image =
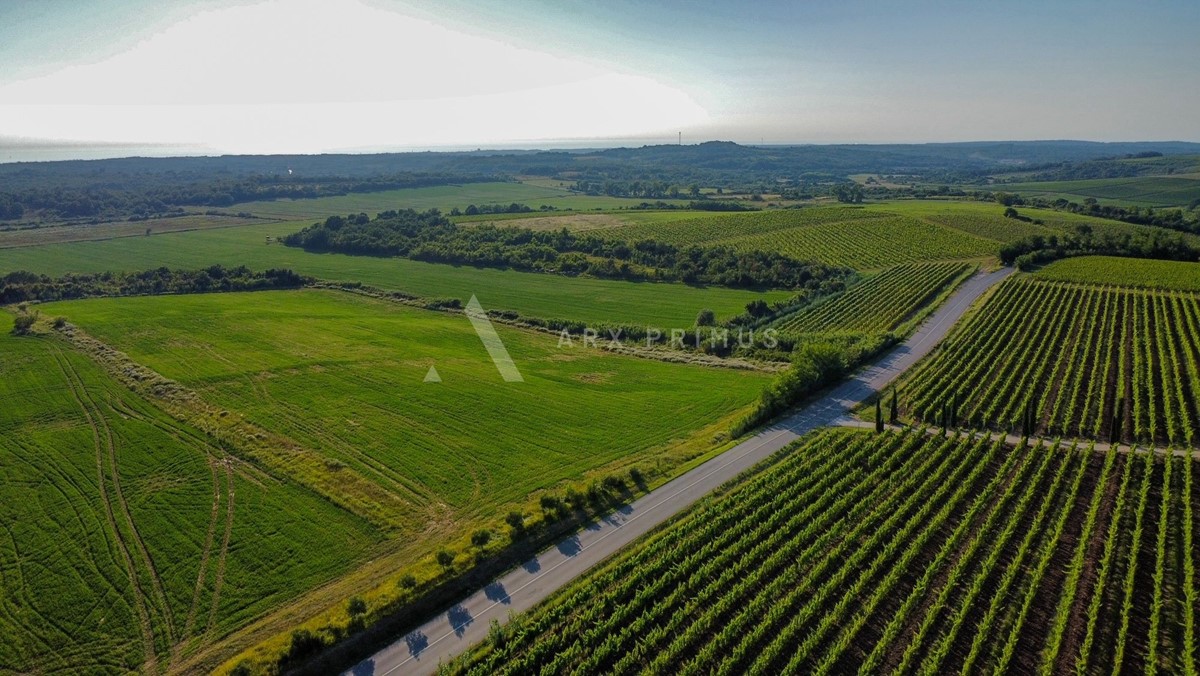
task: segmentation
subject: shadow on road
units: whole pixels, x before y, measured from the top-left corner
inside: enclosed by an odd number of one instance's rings
[[[456,635],[461,638],[467,628],[474,620],[472,616],[465,606],[460,604],[451,608],[447,613],[447,617]]]
[[[416,630],[406,635],[404,639],[410,654],[415,657],[419,656],[429,645],[428,637],[421,630]]]
[[[489,584],[484,588],[485,597],[494,602],[498,602],[506,605],[511,603],[511,598],[502,583],[497,581]]]
[[[568,557],[573,557],[579,554],[582,550],[582,546],[578,536],[576,535],[561,541],[556,545],[559,552]]]

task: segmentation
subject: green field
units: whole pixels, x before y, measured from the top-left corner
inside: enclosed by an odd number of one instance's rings
[[[998,248],[996,242],[918,219],[883,210],[870,210],[859,207],[813,207],[802,209],[730,214],[720,217],[665,223],[642,224],[605,230],[604,234],[625,240],[654,239],[681,245],[697,244],[730,246],[736,249],[776,251],[801,260],[813,260],[860,269],[875,269],[912,261],[981,258],[993,255]]]
[[[1193,177],[1159,176],[1144,176],[1140,177],[1065,181],[1012,183],[998,184],[990,187],[997,190],[1018,193],[1026,197],[1041,197],[1052,200],[1062,198],[1081,203],[1087,198],[1093,198],[1102,204],[1123,204],[1154,207],[1168,207],[1185,206],[1200,198],[1200,179]]]
[[[600,234],[626,240],[655,239],[682,245],[701,244],[776,251],[800,259],[813,260],[865,270],[879,269],[909,262],[949,260],[982,260],[995,256],[1002,244],[1034,235],[1048,236],[1073,231],[1085,223],[1098,233],[1119,234],[1145,231],[1148,227],[1048,210],[1026,208],[1019,211],[1032,222],[1003,217],[1004,207],[991,202],[939,200],[900,200],[854,206],[845,205],[718,215],[700,219],[668,220],[604,229]],[[1200,241],[1195,235],[1184,235],[1190,241]]]
[[[448,519],[495,514],[495,507],[627,456],[652,457],[752,401],[769,377],[764,374],[685,366],[614,355],[578,347],[558,348],[556,336],[498,327],[526,383],[504,383],[465,317],[427,311],[347,293],[312,291],[105,299],[49,304],[43,312],[66,317],[148,367],[199,392],[205,398],[351,466],[411,504],[414,530],[420,530],[434,512]],[[436,366],[443,383],[423,383],[429,367]]]
[[[204,648],[234,628],[361,562],[382,538],[366,522],[338,509],[321,497],[231,457],[195,429],[181,425],[138,398],[56,337],[10,337],[11,314],[0,314],[0,468],[0,520],[5,530],[0,546],[0,669],[7,673],[135,672],[155,663],[160,668]]]
[[[1045,280],[1076,282],[1169,290],[1200,291],[1200,263],[1191,262],[1094,256],[1083,256],[1055,261],[1038,270],[1033,276]]]
[[[782,331],[801,334],[823,334],[849,332],[885,333],[894,330],[924,314],[921,309],[932,309],[931,303],[965,279],[974,267],[964,263],[928,263],[900,265],[875,274],[856,284],[845,292],[830,299],[802,309],[784,317],[775,324]]]
[[[271,469],[271,476],[234,460],[265,486],[291,486],[278,500],[295,500],[294,522],[258,523],[259,531],[277,533],[264,552],[316,542],[317,556],[293,549],[256,574],[267,578],[240,578],[249,563],[231,558],[218,629],[242,631],[248,622],[300,597],[305,618],[400,573],[440,547],[460,541],[478,527],[502,528],[500,516],[538,492],[633,465],[664,473],[715,446],[714,438],[744,411],[770,379],[770,374],[675,364],[617,355],[579,345],[558,347],[556,336],[497,326],[525,382],[504,383],[467,318],[334,291],[304,291],[101,299],[47,304],[41,310],[48,316],[63,316],[133,359],[196,392],[204,400],[319,457],[347,479],[331,486],[300,466]],[[193,460],[165,439],[129,440],[139,448],[173,467],[188,467],[192,511],[151,527],[156,514],[147,512],[146,529],[169,529],[177,517],[192,524],[170,535],[179,554],[163,554],[183,582],[194,586],[196,570],[183,565],[182,555],[201,550],[213,497],[201,434],[174,434],[198,445]],[[30,415],[47,402],[23,380],[54,369],[5,360],[14,373],[7,399],[21,396],[28,406],[11,412],[17,420],[34,419],[47,426],[46,444],[60,434],[61,420]],[[268,620],[251,634],[234,636],[194,658],[207,665],[257,641],[288,630],[288,620]],[[305,603],[302,593],[331,572],[359,563],[374,541],[377,567],[354,572],[350,592],[329,588]],[[330,544],[293,529],[306,525],[325,528],[332,518],[352,525],[327,527]],[[140,468],[168,488],[183,482],[159,467]],[[36,489],[32,465],[12,490]],[[18,447],[27,462],[51,449]],[[137,402],[126,404],[165,424],[160,414]],[[5,339],[22,346],[46,345],[51,339]],[[255,517],[277,519],[276,503],[269,504]],[[261,557],[253,543],[245,543],[238,556]],[[442,382],[424,382],[430,366],[436,367]],[[96,370],[80,357],[70,356],[92,375]],[[290,576],[287,596],[279,596],[284,575]],[[109,397],[133,397],[115,386]],[[45,510],[35,503],[23,502],[20,509]],[[265,500],[246,490],[251,505]],[[366,522],[393,524],[375,531]]]
[[[266,244],[266,237],[279,237],[300,230],[302,223],[274,223],[212,230],[0,250],[0,274],[20,269],[55,276],[71,273],[153,269],[161,266],[196,269],[219,263],[228,266],[246,265],[254,269],[290,268],[302,274],[330,280],[351,281],[430,298],[454,297],[465,301],[475,294],[486,309],[505,309],[536,317],[573,319],[593,323],[614,322],[671,327],[691,327],[700,308],[713,309],[720,318],[739,314],[747,303],[758,297],[773,302],[788,298],[789,292],[762,293],[713,287],[700,289],[679,284],[637,283],[426,263],[404,259],[310,253],[276,243]]]
[[[947,401],[957,398],[959,424],[1021,432],[1027,410],[1034,414],[1036,431],[1047,434],[1107,440],[1112,436],[1135,442],[1194,446],[1200,429],[1200,411],[1196,406],[1200,372],[1200,296],[1186,292],[1151,291],[1047,281],[1026,277],[1006,281],[976,314],[955,329],[943,344],[899,385],[901,408],[914,418],[928,422],[939,421]]]
[[[485,675],[542,673],[819,674],[868,673],[1188,673],[1195,661],[1194,596],[1195,461],[1190,458],[1094,451],[1086,448],[1009,446],[986,439],[840,430],[818,432],[764,463],[733,487],[708,498],[503,629],[451,665],[450,672]]]
[[[49,244],[146,236],[147,231],[159,234],[173,232],[232,227],[258,223],[258,219],[229,216],[215,216],[196,214],[182,216],[135,221],[122,221],[93,224],[79,224],[0,229],[0,248],[44,246]]]
[[[364,212],[370,215],[386,210],[410,208],[421,210],[437,208],[447,212],[454,208],[464,210],[469,205],[522,203],[536,210],[543,205],[579,211],[602,209],[620,209],[633,207],[647,200],[639,199],[581,195],[559,187],[512,182],[497,182],[401,189],[369,193],[354,193],[346,195],[294,200],[287,199],[238,203],[226,208],[228,212],[249,212],[257,216],[289,220],[322,219],[328,216]],[[684,205],[688,200],[663,200],[670,204]]]
[[[1034,235],[1050,235],[1060,232],[1073,232],[1078,225],[1087,224],[1097,231],[1127,231],[1144,227],[1078,215],[1073,213],[1031,208],[1022,208],[1018,211],[1032,220],[1042,221],[1042,225],[1003,217],[1004,206],[991,202],[940,200],[905,200],[865,205],[865,210],[897,214],[957,230],[997,242],[1005,243]]]

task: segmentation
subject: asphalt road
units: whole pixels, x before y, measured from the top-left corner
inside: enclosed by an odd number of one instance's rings
[[[820,399],[799,410],[728,451],[695,468],[543,552],[437,616],[346,672],[355,676],[392,676],[433,673],[441,662],[447,661],[486,637],[492,620],[505,623],[510,615],[526,611],[591,568],[733,478],[811,430],[837,422],[847,411],[897,378],[938,344],[978,297],[1013,271],[1008,268],[970,278],[906,341]]]

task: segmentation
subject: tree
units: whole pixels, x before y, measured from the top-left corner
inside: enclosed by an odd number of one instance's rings
[[[746,312],[752,317],[758,318],[766,316],[771,312],[767,302],[761,299],[757,299],[750,302],[746,305]]]
[[[710,309],[702,309],[698,314],[696,320],[696,326],[714,326],[716,322],[715,319],[715,313]]]
[[[360,596],[354,596],[349,599],[347,607],[347,613],[353,618],[365,614],[367,611],[367,604]]]
[[[1003,214],[1005,218],[1013,219],[1018,218],[1019,214],[1016,209],[1010,206],[1005,209]]]
[[[471,540],[472,544],[477,547],[482,548],[487,545],[491,538],[491,532],[485,529],[478,530],[472,535]]]
[[[882,433],[884,430],[884,421],[882,411],[882,398],[876,398],[876,412],[875,429],[877,433]]]
[[[439,565],[446,569],[448,569],[452,567],[454,563],[454,555],[447,550],[443,549],[437,552],[436,559]]]
[[[897,424],[898,416],[898,405],[896,388],[892,387],[892,394],[890,406],[890,423],[894,425]]]

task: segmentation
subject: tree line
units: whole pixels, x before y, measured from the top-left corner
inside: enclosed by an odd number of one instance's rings
[[[16,271],[0,277],[0,305],[36,301],[45,302],[103,296],[121,296],[243,291],[297,288],[311,280],[288,269],[271,269],[264,271],[253,271],[244,266],[231,268],[215,265],[199,270],[172,270],[165,267],[138,272],[75,274],[54,278],[25,271]]]
[[[1097,255],[1185,261],[1200,261],[1200,250],[1187,242],[1182,235],[1154,229],[1144,233],[1096,233],[1087,226],[1079,226],[1076,233],[1046,236],[1036,235],[1005,245],[999,252],[1000,259],[1006,265],[1014,265],[1019,269],[1024,270],[1056,260],[1074,256]]]
[[[238,179],[220,178],[178,184],[172,177],[144,176],[133,179],[122,179],[111,184],[30,186],[0,190],[0,220],[14,220],[24,218],[56,219],[92,218],[108,219],[150,216],[168,214],[187,206],[225,207],[245,201],[308,198],[498,180],[490,176],[468,176],[438,173],[403,173],[362,178],[324,177],[295,177],[288,175],[253,176]]]
[[[738,288],[815,289],[830,284],[841,284],[852,272],[848,269],[792,259],[774,252],[740,251],[725,247],[678,246],[653,240],[629,242],[566,230],[540,231],[512,226],[481,225],[476,227],[458,226],[435,209],[421,212],[410,209],[380,214],[376,219],[334,216],[283,238],[283,244],[312,251],[401,257],[430,262],[458,264],[634,280],[671,281]]]

